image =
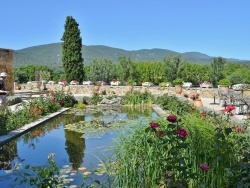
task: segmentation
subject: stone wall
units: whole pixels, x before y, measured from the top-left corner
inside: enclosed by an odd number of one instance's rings
[[[155,87],[127,86],[114,86],[106,85],[102,86],[86,85],[76,85],[64,86],[57,84],[47,84],[43,87],[42,85],[41,90],[45,87],[45,89],[51,91],[51,90],[56,91],[63,91],[67,92],[69,91],[74,94],[76,94],[91,95],[95,93],[111,95],[115,94],[116,95],[120,96],[124,96],[127,92],[132,90],[142,92],[147,91],[153,94],[154,95],[159,96],[165,94],[175,95],[175,88],[173,87]],[[209,98],[213,98],[215,93],[216,93],[217,89],[209,88],[192,88],[188,89],[183,89],[182,95],[190,96],[193,94],[197,93],[197,90],[200,90],[200,93],[201,97]],[[21,90],[37,90],[30,84],[22,84],[21,86]],[[218,96],[215,97],[218,98]]]
[[[13,50],[8,49],[4,49],[0,48],[0,74],[1,72],[5,72],[7,73],[7,77],[5,81],[5,86],[7,91],[8,90],[10,91],[10,95],[13,95],[14,91],[14,74],[13,57]]]

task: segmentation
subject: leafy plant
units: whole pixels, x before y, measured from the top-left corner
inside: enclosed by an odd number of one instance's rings
[[[158,84],[160,85],[158,86],[163,87],[172,87],[172,84],[169,82],[162,82]]]
[[[20,171],[17,171],[17,172],[19,176],[14,180],[19,182],[20,184],[21,185],[28,182],[29,186],[35,186],[39,188],[48,187],[59,187],[66,188],[69,184],[69,180],[66,179],[65,176],[59,176],[61,175],[57,166],[54,160],[55,154],[51,153],[48,157],[48,164],[45,166],[33,166],[27,165],[25,166],[25,170],[24,172]]]
[[[219,85],[222,86],[231,86],[231,83],[229,79],[225,78],[220,80],[219,81]]]
[[[91,103],[95,105],[96,105],[100,102],[101,102],[103,98],[102,99],[102,95],[101,97],[98,93],[94,93],[91,98]]]
[[[151,106],[153,102],[153,97],[151,93],[146,90],[147,91],[140,93],[142,92],[131,90],[133,91],[128,91],[125,96],[122,102],[124,103],[122,104],[129,105],[146,105]]]
[[[177,85],[182,86],[183,82],[183,79],[179,78],[177,78],[177,79],[173,81],[174,85]]]
[[[49,95],[52,101],[58,102],[61,107],[73,107],[74,105],[78,103],[78,102],[72,94],[73,93],[65,93],[62,91],[50,91]]]

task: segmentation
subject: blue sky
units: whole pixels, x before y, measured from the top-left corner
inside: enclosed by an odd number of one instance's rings
[[[0,15],[1,20],[0,25],[0,48],[6,48],[16,50],[33,46],[61,42],[61,38],[63,34],[65,21],[67,16],[71,16],[78,22],[81,33],[82,41],[84,45],[102,45],[129,50],[149,49],[156,48],[166,49],[181,52],[192,52],[194,51],[204,53],[210,56],[250,60],[250,0],[7,0],[1,2]]]

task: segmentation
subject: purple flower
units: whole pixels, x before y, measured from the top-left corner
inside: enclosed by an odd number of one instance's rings
[[[177,133],[179,136],[179,137],[184,138],[186,138],[187,134],[188,136],[188,131],[182,128],[183,129],[179,129],[178,128]]]
[[[209,171],[210,169],[209,165],[207,164],[200,164],[200,169],[205,171]]]
[[[176,116],[172,115],[168,115],[170,116],[167,116],[166,120],[173,123],[177,122],[177,120]]]

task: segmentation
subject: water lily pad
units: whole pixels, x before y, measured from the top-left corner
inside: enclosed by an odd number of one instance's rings
[[[86,167],[79,167],[78,170],[82,171],[86,170]]]
[[[87,176],[91,174],[91,172],[87,171],[82,174],[86,176]]]

